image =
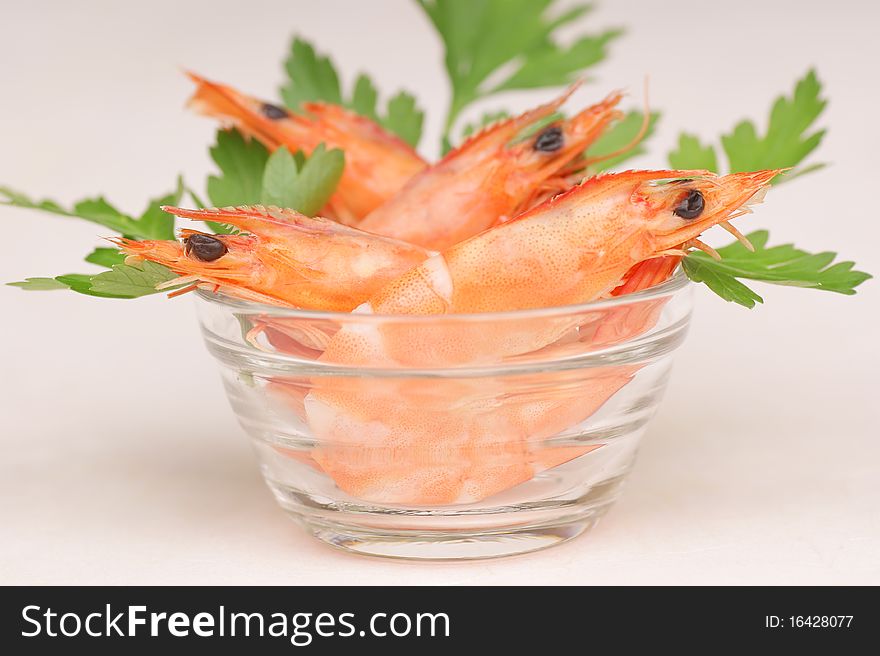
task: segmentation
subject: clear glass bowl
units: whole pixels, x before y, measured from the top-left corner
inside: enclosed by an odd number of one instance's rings
[[[359,553],[406,558],[462,559],[511,555],[550,546],[571,538],[589,529],[614,501],[636,455],[638,444],[665,388],[675,350],[685,337],[691,309],[690,285],[681,271],[662,285],[627,296],[582,305],[513,312],[438,316],[389,316],[293,310],[245,302],[201,290],[196,296],[200,321],[209,350],[217,358],[232,407],[254,443],[264,477],[282,507],[323,542]]]

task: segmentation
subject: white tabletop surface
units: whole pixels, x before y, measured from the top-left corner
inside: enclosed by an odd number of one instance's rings
[[[260,479],[248,442],[232,416],[212,361],[200,341],[190,300],[157,297],[130,302],[89,298],[65,292],[31,293],[0,286],[0,583],[437,584],[880,583],[880,442],[878,392],[878,282],[870,281],[856,297],[762,286],[767,304],[749,312],[699,289],[691,335],[679,354],[672,382],[622,499],[593,532],[561,547],[525,557],[461,564],[403,563],[348,556],[314,542],[280,511]],[[181,109],[190,87],[178,70],[184,66],[270,97],[281,80],[280,61],[294,29],[334,53],[348,81],[361,68],[375,72],[386,89],[408,86],[433,109],[424,144],[435,144],[447,92],[439,65],[440,50],[417,11],[407,2],[292,1],[115,3],[19,2],[4,9],[5,36],[0,41],[0,183],[67,202],[97,192],[136,212],[148,197],[169,188],[179,170],[198,186],[211,167],[206,153],[214,126]],[[821,123],[831,129],[817,157],[832,166],[773,191],[764,206],[740,225],[770,227],[777,240],[793,240],[808,249],[835,249],[873,273],[880,272],[878,85],[878,4],[859,0],[834,3],[746,1],[719,4],[606,0],[589,21],[593,27],[625,25],[629,31],[578,98],[585,101],[614,87],[629,87],[637,105],[644,74],[651,76],[651,102],[665,114],[642,166],[661,167],[681,127],[711,139],[746,115],[764,119],[771,100],[814,64],[832,101]],[[80,259],[104,232],[91,224],[2,207],[1,281],[84,270]],[[497,100],[520,108],[546,97],[539,92]]]

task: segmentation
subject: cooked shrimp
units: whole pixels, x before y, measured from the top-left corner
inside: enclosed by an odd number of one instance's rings
[[[640,366],[628,366],[532,374],[527,384],[502,378],[425,380],[316,377],[303,401],[308,422],[320,445],[312,455],[340,488],[357,497],[379,502],[431,505],[477,501],[529,479],[537,472],[578,456],[597,446],[547,448],[543,440],[588,418],[631,379]],[[684,249],[700,245],[701,232],[741,214],[758,199],[778,170],[718,176],[701,170],[610,173],[591,180],[509,222],[444,251],[391,283],[357,310],[365,314],[450,314],[547,307],[583,303],[613,292],[639,263],[683,254]],[[340,330],[329,342],[320,361],[373,367],[444,366],[498,362],[569,340],[574,327],[571,315],[510,320],[490,328],[477,317],[446,317],[429,329],[391,320]],[[630,338],[653,325],[661,305],[651,300],[626,312],[583,316],[583,339],[607,344]],[[649,285],[654,281],[647,268],[631,285]],[[654,274],[664,276],[671,262],[663,259]]]
[[[401,189],[406,182],[425,167],[425,163],[412,147],[371,120],[335,105],[313,102],[303,104],[304,113],[296,114],[285,108],[247,96],[230,87],[211,82],[190,72],[189,76],[198,86],[189,103],[195,110],[234,126],[244,133],[258,140],[272,150],[284,145],[292,152],[302,150],[307,154],[320,144],[343,149],[345,156],[345,167],[339,185],[323,213],[351,226],[388,200]]]
[[[162,264],[184,277],[174,283],[188,282],[216,289],[245,300],[313,309],[348,311],[360,304],[386,283],[425,260],[433,253],[414,245],[363,232],[327,219],[306,217],[294,211],[270,207],[254,206],[248,207],[194,210],[171,207],[163,207],[167,212],[187,218],[227,223],[248,232],[240,235],[212,235],[190,230],[182,231],[183,241],[137,241],[122,239],[115,240],[126,254]]]
[[[615,108],[622,95],[614,92],[603,101],[566,120],[555,121],[532,136],[517,143],[510,144],[522,131],[554,113],[573,91],[573,87],[552,102],[487,128],[448,154],[439,162],[415,176],[396,196],[373,211],[358,225],[363,229],[439,250],[449,247],[486,229],[496,223],[519,212],[546,180],[557,174],[586,149],[620,113]]]
[[[705,171],[651,171],[615,173],[597,176],[502,225],[452,247],[385,287],[368,305],[371,312],[416,314],[488,312],[578,304],[594,299],[618,286],[626,272],[639,262],[667,255],[684,255],[687,248],[706,246],[698,239],[701,233],[713,225],[725,223],[756,196],[780,170],[719,176]]]

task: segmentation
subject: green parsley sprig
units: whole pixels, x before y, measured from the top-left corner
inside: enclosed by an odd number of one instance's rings
[[[160,205],[178,204],[184,191],[182,178],[178,177],[175,190],[150,201],[141,215],[137,217],[124,213],[111,204],[102,196],[77,201],[71,208],[64,208],[58,203],[49,199],[35,200],[22,193],[6,187],[0,187],[0,197],[5,198],[0,203],[17,207],[40,210],[58,215],[82,219],[97,224],[133,239],[174,239],[174,219],[161,211]]]
[[[727,134],[722,135],[721,142],[731,172],[749,171],[765,169],[798,167],[819,145],[827,130],[810,130],[827,105],[827,101],[821,97],[821,84],[814,70],[810,70],[802,79],[798,80],[791,97],[781,96],[776,99],[771,110],[766,134],[761,135],[752,120],[742,120]],[[719,171],[716,149],[713,145],[701,143],[697,136],[687,133],[681,133],[676,151],[669,152],[669,163],[674,169],[703,168],[714,171]],[[783,182],[804,173],[824,167],[825,163],[817,163],[777,177],[774,182]]]
[[[34,277],[7,284],[31,291],[41,291],[67,289],[82,294],[107,298],[134,298],[156,292],[155,285],[174,278],[175,274],[163,266],[152,263],[136,266],[124,264],[124,256],[114,248],[98,247],[85,257],[85,261],[111,270],[96,274],[73,273],[50,277]],[[3,204],[26,208],[42,210],[58,215],[82,219],[102,226],[131,239],[173,239],[175,235],[174,218],[162,211],[161,205],[178,205],[184,193],[184,182],[179,176],[174,191],[150,201],[146,209],[137,217],[122,212],[101,196],[76,202],[71,208],[65,208],[51,199],[36,201],[19,192],[6,188],[0,188],[0,193],[7,198]],[[131,284],[120,284],[120,279]]]
[[[375,121],[413,146],[417,146],[421,138],[424,113],[418,106],[413,95],[405,91],[399,91],[388,100],[384,111],[378,110],[378,92],[375,84],[367,74],[361,73],[355,81],[352,92],[348,97],[344,97],[336,69],[329,57],[318,54],[310,43],[300,38],[295,38],[291,44],[290,53],[285,63],[288,80],[280,91],[285,104],[294,111],[301,111],[302,102],[319,101],[345,106]]]
[[[760,295],[739,280],[747,279],[785,285],[826,290],[844,294],[854,294],[856,287],[873,276],[853,269],[854,262],[833,262],[837,254],[831,251],[812,254],[788,244],[766,248],[769,232],[761,230],[747,235],[756,250],[750,251],[737,241],[718,250],[721,260],[717,261],[701,252],[692,252],[682,261],[683,270],[693,281],[704,283],[721,298],[751,308],[764,301]],[[781,96],[776,99],[771,110],[766,133],[761,137],[753,121],[743,120],[720,139],[731,172],[781,168],[795,168],[794,172],[778,176],[773,182],[777,184],[823,167],[821,163],[796,168],[818,147],[825,133],[824,129],[814,130],[813,126],[828,102],[821,97],[821,84],[815,72],[811,69],[796,85],[791,97]],[[696,135],[681,133],[676,149],[668,154],[670,166],[679,169],[704,169],[719,172],[718,158],[714,145],[701,143]]]
[[[444,44],[444,62],[451,89],[451,97],[443,129],[444,150],[451,146],[453,128],[462,112],[473,103],[510,90],[556,87],[571,83],[587,69],[605,59],[608,44],[623,34],[622,29],[609,29],[593,35],[582,35],[566,46],[559,43],[558,35],[562,28],[570,25],[590,10],[590,4],[577,4],[556,17],[551,17],[551,7],[556,0],[417,0]]]
[[[221,172],[208,178],[208,195],[214,206],[221,206],[263,203],[296,209],[311,216],[325,204],[336,188],[344,167],[344,154],[338,149],[328,150],[320,144],[307,159],[301,152],[292,154],[284,147],[270,155],[263,146],[233,130],[218,132],[216,145],[211,148],[211,155]],[[68,274],[52,277],[35,277],[8,284],[30,291],[70,290],[81,294],[109,298],[135,298],[158,293],[157,286],[163,285],[162,292],[176,287],[165,285],[178,277],[170,269],[150,261],[126,264],[124,255],[114,248],[98,247],[87,256],[85,261],[110,269],[96,274]],[[8,204],[49,211],[53,213],[84,218],[132,239],[173,239],[175,235],[175,218],[161,210],[161,205],[179,205],[186,187],[179,177],[176,191],[151,201],[145,212],[136,219],[117,210],[102,198],[80,202],[68,211],[52,200],[34,201],[19,193],[4,189]],[[234,230],[224,224],[210,223],[215,232],[229,233]],[[204,205],[192,191],[187,190],[198,204]]]
[[[321,143],[308,158],[301,152],[291,153],[283,146],[270,155],[267,149],[256,140],[248,139],[236,130],[218,131],[216,143],[209,151],[220,172],[208,178],[207,193],[213,207],[261,204],[291,208],[312,217],[326,204],[340,180],[344,167],[344,153],[338,149],[327,150]],[[229,231],[223,225],[211,224],[220,233]]]
[[[750,252],[742,243],[736,242],[717,250],[722,259],[718,261],[701,252],[692,253],[682,260],[684,271],[694,281],[704,283],[720,296],[749,308],[764,301],[759,295],[737,279],[742,278],[782,285],[818,289],[849,295],[855,294],[855,288],[869,278],[869,274],[854,270],[854,262],[848,261],[834,263],[837,254],[833,252],[809,253],[788,243],[767,248],[769,233],[765,230],[759,230],[745,235],[756,250]]]

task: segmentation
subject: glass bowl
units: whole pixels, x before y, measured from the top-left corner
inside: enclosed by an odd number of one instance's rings
[[[383,315],[294,310],[247,302],[205,291],[197,292],[198,315],[208,348],[218,362],[231,405],[254,444],[263,475],[282,507],[318,539],[353,552],[391,557],[445,559],[483,558],[523,553],[567,541],[589,529],[616,499],[650,419],[657,408],[669,376],[673,353],[685,336],[691,309],[690,285],[680,270],[667,282],[642,292],[582,305],[486,314],[423,316]]]

